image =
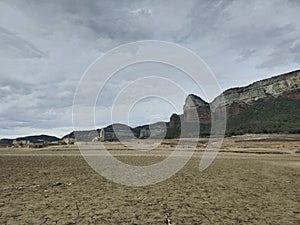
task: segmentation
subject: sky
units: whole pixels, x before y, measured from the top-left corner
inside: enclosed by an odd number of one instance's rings
[[[205,62],[214,73],[222,91],[232,87],[243,86],[264,78],[298,69],[300,62],[300,0],[278,0],[260,1],[233,0],[147,1],[68,1],[64,0],[44,1],[35,0],[27,1],[5,0],[0,2],[0,138],[9,138],[37,134],[48,134],[60,137],[73,130],[72,117],[73,100],[80,80],[87,68],[97,59],[113,48],[131,42],[145,40],[156,40],[173,42],[194,52]],[[136,96],[156,85],[156,91],[163,90],[165,95],[170,96],[173,101],[150,97],[141,99],[131,105],[127,120],[118,122],[126,122],[132,126],[169,119],[172,112],[181,113],[186,93],[193,93],[199,95],[206,101],[211,101],[190,81],[184,73],[168,66],[149,64],[133,66],[117,74],[107,84],[103,93],[97,101],[96,112],[96,126],[100,127],[111,124],[111,113],[113,105],[122,113],[122,107],[115,98],[126,86]],[[160,76],[173,81],[173,85],[185,90],[181,94],[174,92],[169,84],[163,85],[159,82],[155,83],[139,83],[134,80],[144,76]]]

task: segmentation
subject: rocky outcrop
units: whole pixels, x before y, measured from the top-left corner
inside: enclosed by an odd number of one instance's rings
[[[188,95],[185,101],[183,108],[184,113],[183,116],[185,122],[196,123],[200,123],[207,124],[211,123],[211,115],[209,103],[206,102],[196,95],[191,94],[189,95]]]
[[[185,102],[184,106],[183,107],[184,111],[195,109],[196,109],[203,107],[205,108],[210,105],[199,97],[193,94],[189,94],[186,99]]]
[[[114,141],[121,140],[134,139],[136,136],[136,134],[134,133],[132,128],[126,125],[122,124],[113,124],[101,129],[99,135],[101,141]]]
[[[225,101],[225,106],[232,105],[235,103],[240,104],[244,104],[248,105],[258,100],[263,99],[269,97],[276,97],[284,95],[294,94],[300,92],[300,70],[281,75],[255,82],[245,87],[228,89],[223,94]],[[223,106],[220,95],[213,100],[212,104],[218,106],[218,107]]]
[[[174,128],[175,127],[180,126],[181,122],[180,115],[174,113],[174,114],[171,115],[170,120],[170,128]]]
[[[230,118],[239,114],[245,110],[248,107],[258,101],[269,98],[276,98],[280,96],[285,96],[292,99],[300,99],[300,71],[295,71],[289,73],[258,81],[245,87],[238,88],[234,88],[227,90],[213,100],[210,104],[206,102],[197,96],[193,95],[189,95],[186,99],[183,109],[184,111],[184,122],[199,122],[205,124],[211,123],[211,110],[213,111],[214,115],[218,116],[218,112],[221,108],[226,107],[227,118]]]
[[[168,123],[162,122],[158,122],[153,124],[142,126],[140,129],[138,138],[142,139],[149,138],[164,138],[168,128],[170,128],[169,127]]]

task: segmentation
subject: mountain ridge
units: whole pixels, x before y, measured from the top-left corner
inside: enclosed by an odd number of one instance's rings
[[[188,95],[183,106],[183,115],[172,114],[169,122],[159,122],[162,126],[166,126],[167,130],[167,138],[179,137],[180,131],[180,126],[181,122],[188,123],[195,123],[199,122],[205,128],[204,134],[208,136],[213,113],[217,113],[218,109],[226,107],[228,124],[226,131],[227,135],[242,134],[249,132],[293,132],[300,133],[300,129],[297,129],[298,124],[300,126],[300,99],[300,70],[293,71],[263,79],[242,87],[229,88],[216,97],[213,101],[209,103],[205,101],[198,96],[193,94]],[[35,135],[16,138],[16,140],[28,140],[37,141],[38,139],[47,141],[50,140],[57,141],[66,138],[74,138],[76,132],[81,136],[83,141],[90,141],[95,135],[99,136],[101,129],[105,129],[109,130],[112,125],[100,129],[87,131],[73,131],[60,139],[54,136],[46,135]],[[124,124],[122,124],[130,129],[137,138],[149,137],[149,128],[154,124],[149,124],[138,126],[133,128]],[[0,144],[12,143],[13,139],[0,139]],[[266,119],[263,114],[256,113],[260,111],[269,116]],[[156,133],[160,126],[154,126]],[[223,102],[221,101],[222,97],[226,100]],[[257,115],[257,118],[250,115]],[[295,122],[294,126],[291,121]],[[143,130],[143,135],[140,134]],[[257,121],[259,117],[260,122]]]

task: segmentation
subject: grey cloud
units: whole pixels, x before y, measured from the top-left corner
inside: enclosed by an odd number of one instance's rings
[[[182,41],[194,41],[199,38],[203,38],[208,36],[213,39],[215,35],[216,36],[221,35],[219,26],[223,27],[222,26],[223,21],[229,16],[226,10],[232,2],[231,0],[226,1],[220,0],[216,0],[212,1],[195,1],[194,5],[192,9],[187,16],[186,21],[187,19],[187,24],[185,25],[189,27],[186,36],[182,36]]]
[[[4,28],[0,26],[0,47],[3,52],[4,52],[6,57],[29,58],[36,58],[45,57],[48,55],[42,51],[33,44],[30,42],[24,39]]]
[[[300,59],[300,44],[299,40],[300,32],[300,2],[296,0],[248,1],[244,0],[182,1],[91,1],[32,1],[28,2],[15,0],[0,3],[0,56],[1,60],[0,89],[1,106],[0,111],[0,121],[3,127],[15,131],[20,130],[53,129],[57,128],[63,130],[71,126],[71,111],[73,99],[77,84],[81,76],[89,64],[106,51],[123,43],[145,39],[156,39],[175,42],[184,45],[201,56],[216,72],[217,77],[224,88],[245,84],[264,77],[252,75],[257,74],[268,75],[299,67]],[[132,72],[110,82],[103,97],[104,110],[108,109],[116,92],[133,79],[139,77],[139,71]],[[179,84],[192,92],[197,90],[184,80],[182,76],[176,74],[175,78]],[[151,71],[146,68],[147,72],[166,71],[166,77],[174,77],[172,71],[155,70]],[[140,123],[146,115],[142,115],[138,119]],[[142,91],[142,87],[135,92]]]
[[[297,9],[300,5],[295,2],[285,1],[236,1],[198,1],[193,8],[188,17],[187,22],[190,32],[182,39],[183,43],[190,42],[199,42],[202,49],[211,48],[211,54],[215,51],[214,46],[224,53],[225,51],[236,53],[232,55],[238,62],[242,62],[246,60],[250,60],[257,56],[261,61],[256,64],[257,68],[261,68],[265,65],[276,67],[276,64],[284,64],[293,62],[298,63],[295,59],[294,54],[290,54],[293,49],[289,47],[294,43],[295,39],[299,39],[300,34],[299,30],[300,26],[299,22],[300,18]],[[279,57],[275,56],[282,50],[290,52],[284,55],[289,57],[284,61]],[[281,49],[281,42],[287,43],[287,50]],[[272,61],[274,63],[267,63]]]
[[[246,60],[248,59],[252,56],[258,51],[254,49],[245,49],[245,50],[241,52],[239,58],[237,58],[237,62],[241,62]]]
[[[6,106],[0,108],[0,117],[3,121],[1,124],[1,129],[7,129],[15,127],[22,127],[45,128],[51,129],[58,127],[71,126],[71,108],[73,100],[73,95],[74,91],[73,85],[66,82],[48,85],[41,85],[31,86],[25,83],[17,82],[13,84],[8,84],[0,87],[0,97],[2,106]],[[23,87],[27,87],[27,91],[19,91],[25,88]]]
[[[275,45],[271,47],[270,52],[266,54],[264,62],[258,65],[258,68],[272,68],[276,67],[280,65],[285,65],[289,63],[299,63],[300,53],[299,42],[299,38],[300,32],[295,29],[291,29],[290,32],[280,32],[280,27],[277,33],[276,40],[277,40]]]

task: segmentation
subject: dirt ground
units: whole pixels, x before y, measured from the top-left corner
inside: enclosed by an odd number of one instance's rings
[[[262,224],[300,224],[300,141],[299,137],[268,137],[246,136],[242,138],[229,138],[225,140],[222,151],[218,154],[217,158],[209,168],[203,172],[199,172],[199,164],[205,145],[205,139],[200,143],[197,151],[187,165],[179,172],[169,179],[155,185],[140,187],[129,187],[110,182],[91,169],[75,147],[55,147],[43,149],[0,149],[0,188],[1,192],[0,203],[0,224],[98,224],[102,225],[121,224]],[[122,160],[134,165],[142,161],[146,164],[150,164],[165,158],[176,144],[175,140],[163,143],[160,149],[143,156],[131,155],[129,151],[122,149],[122,145],[114,143],[106,143],[117,157]]]

